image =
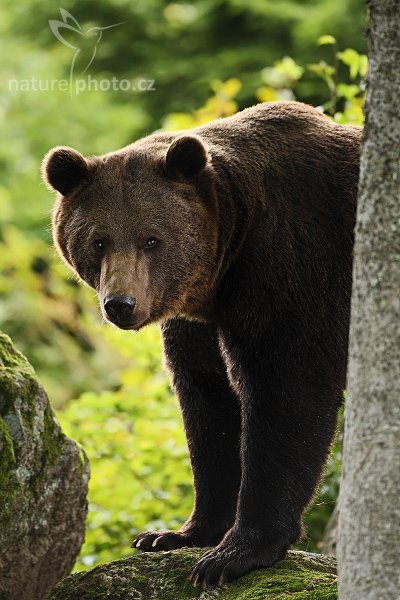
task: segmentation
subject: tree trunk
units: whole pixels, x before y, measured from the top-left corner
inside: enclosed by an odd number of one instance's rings
[[[370,49],[365,133],[362,153],[354,261],[354,271],[344,446],[344,460],[341,489],[338,545],[339,595],[340,600],[398,600],[400,592],[400,301],[400,170],[399,166],[400,134],[400,2],[396,0],[370,0]]]

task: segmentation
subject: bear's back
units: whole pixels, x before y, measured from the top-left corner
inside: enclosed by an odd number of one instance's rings
[[[305,151],[312,146],[321,147],[346,147],[353,151],[358,149],[362,134],[362,127],[338,124],[315,108],[299,102],[288,101],[262,103],[246,109],[230,117],[218,119],[208,124],[193,129],[192,131],[207,141],[213,146],[240,148],[246,144],[246,152],[255,151],[255,157],[259,155],[258,149],[266,144],[271,146],[271,151],[284,150],[287,146],[294,159],[296,150]]]

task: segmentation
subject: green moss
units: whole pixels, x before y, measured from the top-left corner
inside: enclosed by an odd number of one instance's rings
[[[46,464],[53,464],[61,453],[63,444],[66,438],[66,437],[62,432],[60,427],[55,419],[53,412],[49,404],[47,404],[44,413],[44,420],[43,441],[46,460]]]
[[[140,598],[146,599],[155,598],[162,600],[250,600],[337,600],[337,589],[335,569],[331,559],[300,552],[293,552],[285,559],[272,568],[254,571],[237,581],[218,589],[205,591],[194,587],[187,581],[187,577],[196,561],[204,551],[199,549],[182,549],[174,552],[162,552],[154,554],[139,554],[97,567],[89,571],[72,575],[59,584],[50,595],[48,600],[72,600],[78,597],[82,600],[126,600]]]
[[[28,444],[32,444],[31,449],[29,468],[32,474],[29,484],[24,493],[30,492],[37,499],[42,493],[49,467],[54,464],[62,451],[65,437],[54,417],[48,401],[44,399],[43,431],[40,430],[35,419],[40,413],[37,404],[40,400],[40,395],[45,393],[41,389],[33,369],[25,357],[14,348],[11,341],[7,336],[0,332],[0,412],[1,428],[0,433],[1,447],[0,478],[0,515],[3,519],[9,514],[15,500],[16,491],[20,485],[16,477],[15,468],[19,463],[20,453],[27,451],[25,434],[29,436]],[[22,420],[24,431],[13,433],[13,441],[6,423],[12,420]],[[43,444],[43,453],[37,454],[39,435]]]
[[[23,367],[24,368],[28,367],[32,372],[32,368],[29,364],[27,360],[19,351],[15,349],[9,337],[5,333],[0,332],[0,364],[4,367],[10,367],[14,369]]]
[[[6,523],[10,518],[11,512],[16,500],[16,494],[18,486],[14,474],[14,469],[16,462],[13,444],[8,428],[4,421],[0,416],[0,504],[0,527]]]
[[[331,570],[317,562],[300,555],[291,556],[267,570],[257,570],[234,582],[222,593],[221,600],[260,600],[288,598],[298,600],[337,600],[337,577]]]
[[[4,417],[11,409],[16,398],[20,397],[27,398],[33,398],[38,391],[39,386],[32,367],[24,356],[14,348],[9,337],[0,332],[0,415]],[[35,406],[31,403],[32,408]]]
[[[7,523],[12,515],[18,492],[22,487],[17,477],[16,470],[19,460],[19,455],[26,445],[22,434],[14,435],[10,430],[11,422],[15,423],[22,418],[23,426],[31,430],[36,412],[35,400],[38,392],[39,386],[33,369],[24,356],[15,349],[7,336],[0,332],[0,521],[3,526]],[[13,413],[20,413],[19,418]],[[17,400],[21,400],[17,408]]]
[[[81,468],[81,472],[82,476],[85,471],[86,471],[89,460],[85,451],[82,445],[77,442],[75,442],[78,448],[79,453],[79,457]]]
[[[39,454],[36,460],[40,460],[40,464],[32,464],[32,476],[29,483],[29,488],[33,498],[37,499],[42,495],[48,474],[49,469],[56,463],[63,450],[66,437],[62,432],[58,424],[55,420],[50,404],[46,404],[43,417],[43,432],[41,436],[43,445],[43,453]]]

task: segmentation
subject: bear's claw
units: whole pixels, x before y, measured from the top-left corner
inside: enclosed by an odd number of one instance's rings
[[[159,532],[148,532],[140,534],[132,543],[130,547],[142,550],[146,552],[172,550],[184,547],[189,547],[195,545],[191,539],[190,535],[175,531],[167,531],[163,532],[157,531]]]
[[[183,547],[207,547],[214,546],[220,542],[226,532],[226,528],[223,526],[212,528],[208,526],[192,526],[179,531],[162,531],[140,533],[132,543],[130,547],[149,552],[171,550],[177,549]]]
[[[194,586],[200,585],[204,588],[209,587],[219,586],[237,579],[254,569],[272,566],[274,563],[283,558],[286,553],[286,549],[282,547],[277,551],[272,551],[264,545],[256,544],[246,543],[246,534],[242,537],[233,534],[232,536],[227,535],[219,545],[203,554],[194,567],[189,578],[192,582]]]

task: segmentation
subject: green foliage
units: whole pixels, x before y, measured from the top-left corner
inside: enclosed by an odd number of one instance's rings
[[[332,513],[335,506],[339,491],[342,454],[343,428],[343,410],[341,410],[338,421],[337,435],[325,468],[321,484],[313,500],[305,514],[304,525],[304,534],[301,540],[297,543],[296,548],[312,552],[318,552],[320,548],[320,543],[322,539],[326,525]]]
[[[179,113],[172,113],[166,116],[163,120],[163,129],[168,131],[189,128],[201,125],[218,118],[232,115],[238,111],[238,104],[234,99],[239,92],[242,86],[241,81],[237,78],[233,78],[223,82],[216,80],[212,81],[210,86],[214,93],[205,103],[204,105],[190,113],[181,112]]]
[[[360,126],[363,122],[362,108],[364,100],[364,87],[362,81],[366,74],[367,68],[367,56],[349,48],[342,52],[337,50],[337,40],[331,35],[323,35],[318,40],[318,46],[329,46],[333,48],[332,65],[324,60],[309,64],[304,67],[297,64],[289,57],[285,57],[281,60],[275,62],[273,66],[265,68],[261,71],[262,79],[266,85],[259,87],[256,92],[257,98],[261,101],[301,99],[298,95],[299,85],[301,85],[302,79],[310,73],[314,74],[326,84],[331,98],[321,104],[321,109],[340,123],[348,123]],[[348,67],[348,73],[344,72],[342,66]]]
[[[90,487],[90,508],[86,539],[78,564],[79,568],[126,555],[130,544],[137,533],[147,529],[176,528],[190,513],[192,505],[192,481],[183,429],[177,403],[168,386],[167,377],[160,364],[161,348],[158,327],[152,326],[135,336],[134,349],[125,347],[132,356],[132,365],[121,373],[121,386],[118,391],[101,393],[85,392],[78,400],[71,402],[58,415],[65,432],[83,445],[89,457],[92,468]],[[107,342],[114,343],[109,333]]]
[[[104,32],[90,71],[91,75],[102,76],[111,74],[126,79],[150,78],[156,81],[157,93],[130,94],[119,92],[109,92],[113,103],[127,104],[130,110],[139,111],[146,115],[144,122],[138,121],[141,133],[157,128],[165,114],[181,111],[183,107],[190,112],[203,103],[208,91],[209,82],[215,79],[223,81],[232,77],[240,77],[244,84],[238,101],[241,108],[253,102],[255,88],[261,85],[260,71],[284,55],[295,56],[298,61],[305,64],[313,60],[315,39],[324,32],[334,35],[341,47],[349,45],[360,53],[366,50],[363,29],[366,23],[366,12],[360,0],[314,0],[308,3],[301,0],[252,0],[195,0],[197,2],[156,0],[137,2],[126,0],[89,0],[85,2],[65,0],[62,7],[71,13],[85,31],[96,25],[103,26],[119,23],[123,25]],[[37,74],[44,59],[44,51],[38,52],[38,48],[46,49],[47,56],[56,61],[59,75],[68,78],[72,55],[71,49],[62,45],[55,37],[48,26],[48,19],[61,19],[58,5],[48,0],[3,0],[0,20],[4,29],[9,28],[13,31],[7,50],[15,72],[15,65],[28,67],[29,76]],[[300,87],[302,100],[315,104],[322,102],[325,95],[322,84],[317,80],[309,79]],[[88,41],[81,35],[80,42]]]
[[[84,446],[93,464],[87,539],[78,564],[78,569],[127,554],[129,542],[139,530],[176,527],[191,513],[192,485],[185,439],[178,407],[161,366],[161,350],[158,329],[151,327],[134,336],[102,324],[93,291],[75,281],[51,248],[49,226],[52,197],[40,180],[40,162],[46,150],[57,144],[70,145],[87,154],[107,152],[118,148],[155,129],[174,130],[196,126],[263,100],[297,99],[314,103],[339,123],[362,123],[363,88],[360,84],[367,67],[362,31],[365,15],[357,0],[284,1],[200,0],[196,3],[155,1],[132,3],[125,0],[79,2],[66,0],[64,8],[72,13],[86,31],[93,25],[125,24],[105,32],[89,73],[94,77],[144,78],[155,79],[156,92],[136,93],[85,91],[76,96],[60,90],[49,92],[8,90],[7,80],[56,80],[69,77],[72,50],[55,39],[48,26],[48,19],[60,19],[59,9],[49,0],[21,0],[18,4],[5,0],[0,9],[0,43],[2,70],[0,110],[3,143],[0,152],[0,328],[7,332],[30,360],[58,409],[64,429]],[[337,495],[341,448],[338,442],[328,465],[325,481],[306,519],[307,536],[301,547],[316,549]]]
[[[318,46],[327,45],[333,47],[333,64],[329,64],[324,61],[308,65],[308,68],[317,75],[325,82],[329,89],[330,95],[330,99],[323,104],[324,111],[332,115],[337,122],[358,125],[363,123],[362,107],[364,102],[364,86],[362,80],[366,76],[368,64],[367,56],[359,53],[350,47],[343,51],[338,51],[336,39],[330,35],[323,35],[318,40]],[[339,81],[343,73],[342,65],[348,67],[348,75],[350,82]]]

